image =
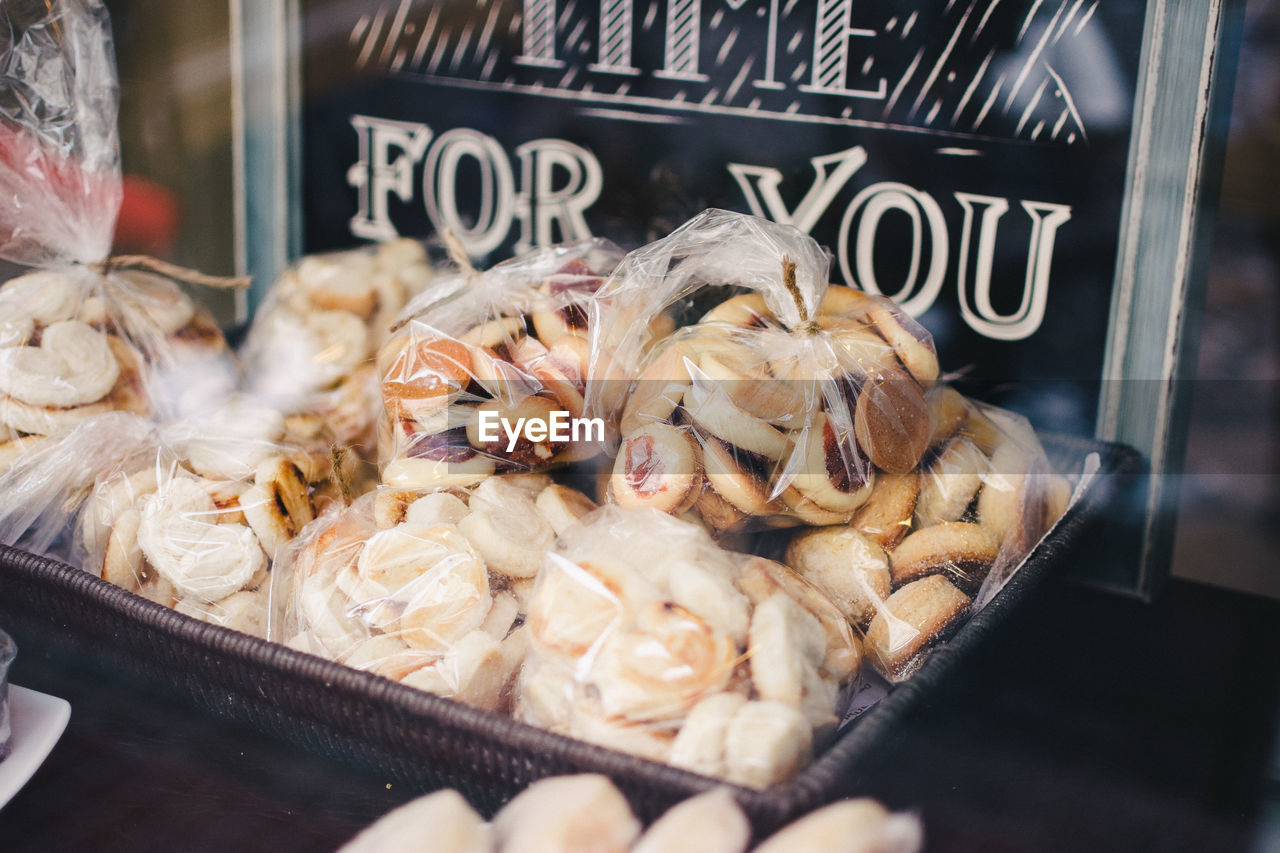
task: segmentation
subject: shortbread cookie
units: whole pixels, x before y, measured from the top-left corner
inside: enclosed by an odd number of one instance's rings
[[[924,527],[943,522],[960,520],[973,502],[990,470],[989,461],[973,442],[962,436],[956,436],[940,448],[936,456],[923,473],[921,493],[916,509],[918,525]]]
[[[944,522],[920,529],[906,537],[890,554],[894,586],[900,586],[928,575],[943,574],[963,589],[976,592],[1000,553],[1000,543],[982,525],[965,522]]]
[[[851,623],[864,628],[875,613],[876,606],[889,595],[891,580],[889,558],[882,547],[871,537],[848,526],[833,526],[804,532],[793,539],[787,549],[785,563],[827,595]]]
[[[867,631],[865,640],[868,657],[886,675],[896,678],[904,677],[912,671],[918,654],[941,637],[964,616],[971,600],[944,576],[935,574],[907,584],[896,591],[885,601],[883,609],[874,617]]]
[[[910,531],[921,488],[921,476],[917,470],[899,475],[878,474],[873,492],[851,521],[853,527],[872,537],[884,548],[892,550]]]
[[[697,500],[697,488],[703,475],[698,446],[688,431],[663,423],[654,423],[640,428],[624,439],[615,462],[608,493],[619,505],[629,507],[650,506],[665,512],[677,513]]]
[[[930,430],[929,412],[923,394],[917,382],[901,371],[885,370],[865,382],[858,397],[854,426],[859,446],[879,468],[891,474],[904,474],[916,466],[928,445]]]

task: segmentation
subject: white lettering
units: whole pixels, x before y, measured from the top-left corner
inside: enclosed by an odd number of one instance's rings
[[[387,196],[393,192],[403,203],[412,202],[414,168],[423,156],[432,138],[432,132],[427,125],[356,115],[350,120],[358,136],[358,160],[347,172],[347,182],[357,189],[357,213],[348,221],[353,235],[370,240],[391,240],[398,234],[390,219]],[[392,150],[403,152],[392,157]]]
[[[416,203],[414,174],[421,164],[421,203],[434,229],[452,232],[471,256],[482,256],[502,246],[518,221],[516,251],[593,237],[585,212],[598,200],[603,188],[603,168],[590,150],[561,139],[537,139],[516,148],[520,172],[519,193],[513,163],[497,139],[472,129],[456,128],[436,136],[428,125],[357,115],[350,120],[358,138],[358,160],[347,170],[347,182],[357,190],[357,212],[348,222],[353,236],[382,241],[398,236],[388,205],[392,194],[406,204]],[[460,199],[474,200],[477,210],[461,210]]]
[[[865,149],[857,145],[842,152],[810,158],[817,178],[793,211],[788,211],[779,189],[783,176],[779,169],[734,163],[728,164],[728,168],[742,190],[752,213],[785,224],[791,224],[807,234],[811,232],[838,193],[867,161]]]
[[[556,410],[551,413],[550,428],[550,440],[554,442],[562,442],[570,440],[569,426],[570,422],[569,413],[562,410]]]
[[[1022,201],[1022,206],[1033,222],[1021,302],[1018,309],[1010,315],[998,315],[991,302],[991,279],[998,222],[1008,209],[1008,201],[1003,198],[957,192],[955,197],[964,210],[958,262],[957,283],[961,313],[968,326],[986,337],[999,340],[1021,340],[1033,334],[1043,322],[1047,300],[1051,262],[1057,229],[1071,217],[1071,207],[1066,205]],[[974,305],[970,304],[967,279],[975,206],[983,207],[975,266]]]
[[[513,428],[509,420],[503,417],[501,421],[504,431],[508,438],[507,452],[511,453],[514,449],[527,419],[522,417],[517,419]]]
[[[509,161],[500,144],[491,137],[470,129],[459,128],[448,131],[441,135],[428,153],[423,176],[424,199],[428,216],[437,230],[453,232],[470,255],[483,255],[497,248],[505,239],[511,225],[514,202],[514,179]],[[479,195],[480,208],[469,226],[458,209],[457,178],[463,159],[475,160],[480,180]]]
[[[605,435],[605,425],[602,418],[576,418],[572,420],[572,441],[590,441],[603,442]],[[578,432],[581,426],[583,435]]]
[[[527,419],[524,430],[525,436],[531,443],[539,443],[546,440],[548,435],[548,424],[546,420],[536,419]]]
[[[522,183],[521,190],[515,201],[515,214],[520,224],[520,235],[515,246],[517,253],[535,247],[590,238],[592,233],[585,219],[585,211],[599,198],[603,185],[603,172],[598,159],[588,150],[565,140],[553,139],[538,139],[524,144],[515,149],[521,164]],[[564,176],[563,184],[556,185],[557,172]]]
[[[501,419],[497,412],[482,409],[479,412],[479,434],[481,442],[487,444],[499,441],[498,426],[498,421]]]
[[[845,280],[870,293],[887,295],[911,316],[919,316],[931,306],[941,291],[946,270],[949,249],[946,223],[940,208],[931,195],[901,183],[881,182],[867,187],[857,194],[849,205],[841,221],[838,240],[838,258]],[[883,215],[890,210],[899,210],[908,216],[912,229],[912,248],[909,268],[901,287],[895,293],[885,294],[875,276],[873,265],[873,252],[876,235]],[[927,232],[930,238],[929,265],[922,284],[917,289],[925,228],[922,223],[922,215],[927,224]],[[849,238],[855,220],[857,224],[854,265],[850,265]]]

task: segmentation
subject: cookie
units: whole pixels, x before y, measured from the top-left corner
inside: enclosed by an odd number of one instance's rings
[[[624,439],[615,460],[609,488],[610,497],[623,507],[650,507],[676,514],[697,499],[695,488],[702,480],[702,467],[698,445],[687,431],[665,423],[654,423],[635,430]]]
[[[970,603],[970,598],[941,575],[931,575],[905,585],[892,594],[871,622],[865,636],[865,648],[869,658],[883,674],[892,679],[906,677],[918,665],[917,654],[942,637],[963,617]]]
[[[855,432],[860,448],[881,469],[891,474],[904,474],[916,466],[927,448],[930,434],[929,411],[920,387],[909,375],[897,370],[884,370],[865,381],[858,397],[854,421]]]
[[[944,522],[920,529],[906,537],[891,553],[892,580],[896,587],[929,575],[945,575],[958,586],[969,591],[976,591],[989,572],[1000,552],[1000,543],[989,531],[979,524],[964,522]]]
[[[921,476],[918,470],[898,475],[878,473],[871,495],[855,515],[851,523],[854,528],[873,537],[883,548],[892,549],[910,532],[915,510],[921,490]]]
[[[889,558],[882,547],[871,537],[845,525],[806,531],[794,537],[788,547],[783,562],[827,595],[853,625],[865,627],[875,614],[876,606],[890,595],[891,577]]]

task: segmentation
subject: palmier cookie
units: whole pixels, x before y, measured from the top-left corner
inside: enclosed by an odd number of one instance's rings
[[[962,522],[945,522],[918,530],[904,539],[891,554],[891,565],[894,586],[900,586],[929,575],[945,574],[960,587],[972,591],[979,587],[999,554],[1000,543],[989,531],[977,524]]]
[[[938,639],[964,614],[970,602],[970,598],[941,575],[931,575],[903,586],[889,597],[871,622],[865,637],[865,647],[870,658],[882,673],[892,678],[908,675],[919,652]]]
[[[893,348],[900,361],[917,381],[926,388],[932,386],[939,374],[939,365],[934,349],[923,340],[907,324],[920,329],[895,307],[871,300],[867,312],[867,319],[875,326],[876,330]]]
[[[865,382],[859,395],[854,418],[855,433],[860,447],[880,469],[892,474],[902,474],[916,467],[928,446],[930,427],[928,408],[921,387],[901,370],[885,369]]]
[[[803,496],[821,508],[837,513],[851,513],[865,503],[873,490],[874,478],[870,462],[860,454],[845,427],[843,441],[829,415],[821,412],[796,438],[796,447],[802,461],[800,471],[795,476],[793,483]]]
[[[877,604],[890,596],[891,576],[889,559],[884,550],[874,539],[848,526],[833,526],[809,530],[796,536],[788,546],[784,560],[785,564],[826,594],[852,624],[865,627],[875,613]]]
[[[944,522],[960,520],[983,485],[983,480],[989,471],[988,459],[974,443],[962,436],[955,436],[942,448],[923,476],[920,497],[915,511],[920,528]]]
[[[921,490],[921,474],[914,470],[901,475],[878,474],[873,491],[868,499],[858,511],[851,522],[853,527],[875,539],[883,548],[892,549],[905,538],[910,531],[915,510]]]
[[[662,511],[677,514],[690,506],[697,497],[697,486],[702,481],[702,467],[697,443],[687,431],[665,423],[652,423],[631,433],[623,440],[610,478],[609,493],[614,501],[624,507],[652,507]]]

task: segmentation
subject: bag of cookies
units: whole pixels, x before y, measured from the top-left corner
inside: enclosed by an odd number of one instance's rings
[[[861,646],[841,612],[818,589],[778,562],[722,550],[702,527],[651,509],[605,506],[564,532],[536,579],[528,609],[529,654],[518,683],[517,716],[524,721],[565,734],[752,787],[764,787],[787,779],[809,762],[816,746],[837,724],[841,689],[860,671]]]
[[[25,456],[0,478],[0,541],[63,560],[146,598],[199,619],[265,637],[276,603],[270,583],[274,562],[325,502],[328,472],[300,448],[283,442],[284,424],[279,414],[241,400],[206,416],[159,425],[137,415],[115,412],[89,418]]]
[[[79,0],[39,8],[6,3],[0,12],[6,39],[0,81],[0,236],[0,258],[37,270],[10,280],[0,290],[0,456],[12,457],[85,418],[113,410],[166,416],[221,398],[233,387],[235,373],[222,334],[212,320],[175,282],[246,285],[248,281],[215,279],[144,256],[109,257],[122,195],[116,120],[117,93],[110,27],[103,5],[95,0]]]
[[[381,390],[375,359],[397,317],[411,300],[428,290],[439,299],[461,284],[460,276],[436,277],[425,246],[414,240],[400,239],[376,246],[306,257],[283,273],[257,311],[241,352],[247,393],[285,413],[293,432],[306,436],[325,436],[375,463],[378,418],[381,411]]]
[[[97,481],[122,468],[132,469],[143,465],[158,441],[156,424],[150,420],[128,412],[109,412],[80,420],[60,435],[35,442],[0,475],[0,543],[84,567],[83,552],[77,545],[74,535],[77,514]]]
[[[472,488],[422,492],[385,488],[363,496],[349,507],[328,513],[309,528],[292,549],[291,607],[284,632],[274,637],[297,649],[378,674],[427,691],[491,710],[508,708],[513,677],[522,664],[527,643],[524,622],[530,590],[545,555],[559,535],[596,507],[586,496],[539,473],[491,476]]]
[[[829,596],[864,640],[868,661],[889,681],[902,681],[915,672],[933,649],[994,597],[1036,544],[1066,510],[1073,491],[1069,480],[1053,473],[1032,427],[1021,416],[967,399],[950,386],[938,384],[929,392],[930,430],[928,446],[918,466],[900,474],[878,471],[870,495],[847,524],[796,531],[787,547],[784,562]]]
[[[917,466],[929,439],[929,411],[924,397],[939,375],[930,335],[887,300],[828,283],[829,258],[814,240],[792,227],[741,214],[711,210],[694,219],[669,236],[627,257],[600,293],[601,305],[620,306],[613,315],[603,312],[593,350],[611,351],[616,373],[634,378],[620,395],[608,379],[592,380],[589,398],[617,427],[618,447],[609,487],[610,499],[626,507],[650,506],[675,515],[692,511],[718,531],[847,523],[874,490],[877,471],[901,474]],[[643,317],[667,309],[687,324],[663,340],[653,341]]]
[[[377,357],[385,412],[379,435],[383,483],[398,488],[428,489],[472,484],[496,472],[538,471],[596,455],[604,427],[584,419],[584,393],[590,356],[588,340],[590,308],[595,292],[623,254],[607,241],[591,240],[530,251],[483,272],[463,273],[465,280],[457,294],[419,309],[413,305]]]

